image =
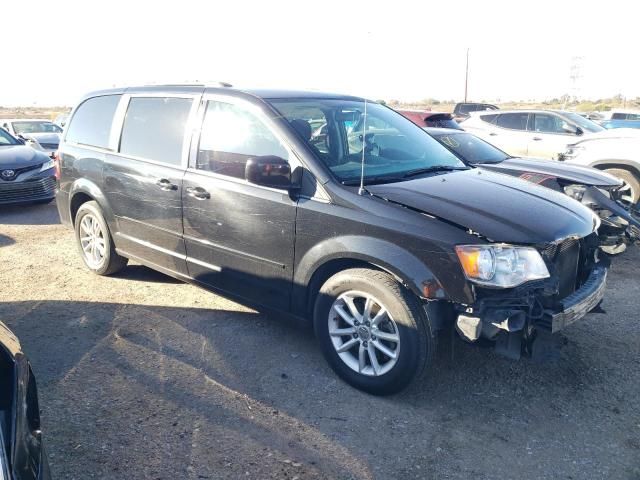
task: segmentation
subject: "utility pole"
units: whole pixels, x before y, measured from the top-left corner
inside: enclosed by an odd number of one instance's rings
[[[469,48],[467,48],[466,55],[466,60],[465,81],[465,87],[464,100],[465,104],[467,101],[468,87],[468,83],[469,63]]]

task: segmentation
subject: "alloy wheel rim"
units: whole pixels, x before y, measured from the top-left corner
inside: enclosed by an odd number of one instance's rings
[[[104,234],[96,217],[91,214],[86,214],[82,219],[80,225],[80,243],[86,263],[92,268],[96,269],[100,267],[104,261],[106,253],[106,244]]]
[[[373,296],[367,293],[356,291],[349,291],[340,295],[333,303],[329,312],[328,321],[329,333],[333,347],[340,358],[352,371],[368,376],[381,376],[390,371],[397,363],[400,351],[400,336],[398,327],[385,306]]]

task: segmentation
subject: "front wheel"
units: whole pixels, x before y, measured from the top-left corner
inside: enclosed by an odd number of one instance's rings
[[[117,272],[127,265],[128,260],[117,253],[106,222],[96,201],[90,201],[81,205],[76,215],[75,224],[76,239],[80,253],[85,264],[90,270],[99,275],[109,275]]]
[[[348,383],[355,387],[373,394],[382,395],[395,393],[406,387],[431,362],[435,349],[435,332],[418,299],[387,273],[368,269],[349,269],[334,275],[322,286],[315,304],[314,319],[314,329],[326,360],[337,374]]]
[[[618,168],[611,168],[609,169],[605,169],[604,171],[622,180],[627,184],[623,187],[624,191],[621,192],[623,200],[634,205],[637,203],[640,197],[640,182],[636,176],[631,172],[627,170]]]

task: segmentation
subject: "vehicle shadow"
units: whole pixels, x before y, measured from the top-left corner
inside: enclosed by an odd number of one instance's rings
[[[124,269],[110,276],[113,278],[118,278],[136,281],[171,284],[176,284],[185,283],[178,279],[164,274],[156,270],[154,270],[143,265],[131,264]]]
[[[16,241],[12,238],[8,236],[1,234],[0,235],[0,247],[8,246],[14,244],[15,242]]]
[[[483,444],[483,456],[474,460],[478,471],[489,471],[497,461],[514,466],[514,457],[532,438],[530,430],[534,428],[540,441],[558,442],[563,430],[579,420],[584,437],[571,439],[579,444],[588,440],[589,432],[607,425],[616,398],[603,402],[601,392],[608,382],[623,382],[614,364],[598,365],[604,358],[571,341],[562,351],[560,360],[541,365],[526,361],[514,362],[458,341],[440,350],[430,374],[404,392],[390,397],[374,397],[353,389],[338,379],[325,363],[310,330],[276,315],[218,309],[183,308],[111,303],[44,301],[0,303],[0,319],[14,329],[32,362],[41,388],[46,425],[52,430],[51,448],[58,458],[69,458],[73,471],[61,464],[54,469],[65,478],[90,468],[99,478],[119,478],[108,469],[115,463],[136,464],[141,449],[148,460],[137,478],[152,475],[176,465],[192,465],[203,477],[219,475],[221,467],[231,478],[249,472],[256,478],[266,478],[259,468],[275,468],[274,459],[302,478],[389,478],[394,471],[398,478],[420,478],[413,469],[418,461],[421,475],[436,476],[443,461],[464,464],[462,453]],[[86,427],[99,418],[101,445],[135,445],[135,449],[120,451],[116,458],[106,458],[93,440],[95,432]],[[74,451],[64,439],[70,434],[83,448]],[[385,461],[379,451],[393,459],[394,470],[385,472]],[[517,461],[528,467],[527,452]],[[256,451],[263,457],[254,465]]]
[[[30,204],[15,206],[0,206],[0,224],[9,225],[55,225],[61,223],[55,202],[47,204]]]

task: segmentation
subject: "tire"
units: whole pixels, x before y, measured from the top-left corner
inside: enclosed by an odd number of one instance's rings
[[[128,264],[128,259],[117,254],[109,229],[98,204],[94,201],[90,201],[81,205],[77,212],[75,219],[75,232],[76,240],[80,254],[86,266],[94,273],[98,275],[110,275],[123,269]]]
[[[634,174],[628,170],[617,168],[611,168],[609,169],[605,169],[604,171],[610,174],[623,180],[631,187],[632,193],[632,203],[635,204],[637,203],[640,197],[640,182]]]
[[[424,371],[425,367],[431,364],[436,348],[435,332],[417,297],[402,286],[390,274],[372,269],[357,268],[339,272],[328,280],[321,288],[315,303],[314,314],[314,330],[325,358],[337,375],[352,386],[375,395],[388,395],[400,391]],[[370,314],[365,316],[366,297],[369,301]],[[357,316],[353,314],[352,308],[356,309]],[[381,314],[383,308],[387,313]]]

